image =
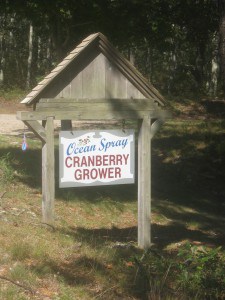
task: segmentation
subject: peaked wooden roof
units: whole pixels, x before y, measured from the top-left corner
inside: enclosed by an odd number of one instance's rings
[[[79,59],[80,54],[88,47],[94,43],[96,43],[99,49],[108,59],[114,63],[114,64],[127,79],[131,81],[134,86],[147,98],[151,99],[156,103],[161,106],[165,106],[165,101],[162,95],[154,88],[152,84],[148,82],[138,70],[115,49],[112,45],[102,33],[95,33],[90,35],[81,42],[74,50],[70,52],[68,56],[61,62],[40,82],[38,84],[21,102],[22,103],[28,105],[34,104],[40,100],[44,91],[56,78],[60,74],[66,71],[67,67],[73,62]]]

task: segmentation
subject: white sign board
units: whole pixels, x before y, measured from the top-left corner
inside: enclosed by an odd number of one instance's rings
[[[124,132],[121,130],[98,130],[96,131],[61,131],[59,135],[59,162],[60,170],[59,186],[62,188],[70,187],[89,186],[105,185],[134,183],[135,178],[134,171],[135,162],[134,161],[134,130],[127,130]]]

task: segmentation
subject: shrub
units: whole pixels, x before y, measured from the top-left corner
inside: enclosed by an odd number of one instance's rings
[[[189,294],[189,296],[197,296],[197,299],[224,299],[225,293],[225,280],[224,276],[225,262],[224,258],[221,254],[221,247],[214,249],[209,249],[202,247],[193,246],[188,242],[183,249],[179,250],[178,256],[180,257],[180,261],[177,266],[178,270],[178,284],[179,288]]]

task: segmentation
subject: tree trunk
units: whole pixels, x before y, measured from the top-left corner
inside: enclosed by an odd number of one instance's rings
[[[173,92],[173,88],[175,72],[177,67],[177,60],[175,44],[173,40],[171,40],[171,45],[172,43],[174,45],[173,49],[170,53],[168,62],[168,68],[169,78],[167,87],[167,91],[168,95],[171,95]]]
[[[131,50],[133,49],[129,47],[128,52],[128,58],[132,65],[135,65],[135,55],[133,50]]]
[[[210,95],[214,97],[217,95],[218,78],[218,67],[219,69],[218,61],[216,53],[212,58],[211,65],[211,78],[210,91]]]
[[[222,1],[219,1],[220,7],[220,15],[219,34],[219,47],[220,65],[220,70],[221,74],[222,84],[223,93],[225,94],[225,2],[224,0],[220,0]]]
[[[3,42],[3,36],[1,36],[0,39],[0,85],[2,85],[4,80],[4,74],[3,69],[4,61],[4,57]]]
[[[151,46],[149,45],[147,48],[147,54],[146,63],[148,67],[148,78],[150,82],[153,82],[153,73],[154,69],[153,66],[154,68],[153,61],[153,50]]]
[[[29,53],[27,63],[27,76],[26,85],[27,89],[30,89],[31,85],[31,71],[32,61],[33,45],[33,28],[32,24],[30,24],[29,33],[29,47],[28,45]]]

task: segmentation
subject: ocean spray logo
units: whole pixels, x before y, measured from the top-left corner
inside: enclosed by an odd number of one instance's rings
[[[87,141],[86,143],[87,139],[81,140],[83,139],[79,139],[79,141],[78,145],[77,146],[76,142],[70,143],[66,151],[66,155],[71,155],[75,154],[75,155],[84,153],[89,152],[95,152],[97,148],[97,147],[95,144],[89,145],[86,144],[91,142],[90,139],[90,137],[88,137],[88,142]],[[99,151],[107,152],[108,149],[116,147],[120,147],[123,149],[127,146],[128,142],[128,139],[120,139],[111,141],[107,141],[107,139],[106,138],[102,138],[100,142],[100,144],[98,148]],[[84,142],[80,142],[81,141],[85,141],[85,144]]]

